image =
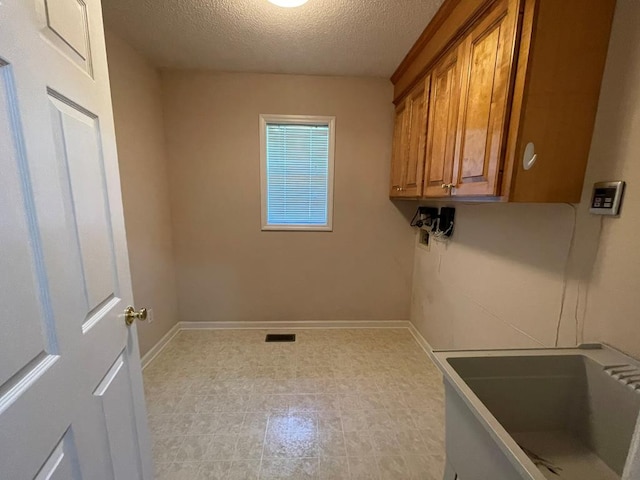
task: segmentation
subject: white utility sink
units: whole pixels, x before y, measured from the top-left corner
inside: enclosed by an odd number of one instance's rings
[[[640,362],[604,345],[586,345],[570,349],[498,350],[486,351],[436,351],[433,356],[445,375],[447,472],[444,480],[547,480],[620,480],[623,474],[640,409]]]

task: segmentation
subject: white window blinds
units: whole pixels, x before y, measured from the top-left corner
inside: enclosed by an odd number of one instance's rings
[[[330,188],[332,168],[331,136],[331,128],[328,122],[313,124],[292,123],[290,119],[285,123],[267,119],[264,123],[264,133],[263,151],[266,194],[262,198],[266,205],[266,215],[263,214],[263,228],[276,227],[308,227],[322,229],[330,229]]]

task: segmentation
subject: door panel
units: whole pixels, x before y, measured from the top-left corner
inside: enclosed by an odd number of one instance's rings
[[[407,128],[408,114],[407,105],[404,100],[396,109],[394,125],[393,148],[391,167],[391,178],[390,197],[397,197],[401,196],[401,190],[403,183],[403,178],[406,161],[406,157],[408,152],[407,147]]]
[[[500,172],[503,140],[506,128],[506,112],[510,82],[511,60],[515,46],[514,28],[514,15],[507,15],[506,4],[502,2],[476,27],[463,42],[462,67],[463,76],[454,170],[455,195],[498,195],[498,176]]]
[[[79,470],[77,451],[71,430],[72,429],[68,429],[36,476],[34,480],[80,480],[82,477]]]
[[[0,309],[0,444],[0,477],[10,479],[151,480],[153,476],[135,325],[128,330],[121,314],[132,298],[104,41],[100,0],[31,0],[0,3],[0,249]]]
[[[115,304],[119,302],[112,233],[104,173],[103,156],[101,147],[99,126],[97,117],[85,109],[54,92],[50,92],[51,112],[58,163],[62,169],[62,175],[67,181],[67,209],[70,222],[74,227],[81,267],[86,306],[86,311],[82,319],[82,328],[85,333],[108,313]]]
[[[405,173],[403,178],[401,196],[412,197],[421,196],[422,192],[424,176],[426,123],[427,111],[426,112],[429,91],[430,77],[426,77],[409,95],[407,101],[409,113],[408,132],[408,149],[405,169]]]
[[[454,49],[435,65],[432,75],[432,82],[426,140],[426,166],[424,195],[432,197],[448,196],[450,191],[442,186],[451,183],[455,146],[458,108],[460,88],[458,58],[458,48]]]
[[[471,68],[469,76],[470,80],[468,87],[464,129],[462,133],[462,139],[463,143],[462,154],[467,161],[462,162],[460,176],[465,179],[472,179],[476,177],[486,177],[485,162],[485,153],[490,139],[488,134],[495,72],[498,50],[499,30],[494,29],[479,42],[473,45],[470,58]]]
[[[40,29],[44,37],[48,40],[71,61],[91,76],[93,75],[91,57],[91,50],[87,9],[87,4],[81,0],[37,0],[37,11],[40,21]]]
[[[118,357],[96,389],[93,394],[100,403],[108,437],[108,443],[113,461],[115,478],[140,478],[141,474],[137,460],[137,433],[135,427],[135,412],[133,406],[133,393],[131,387],[129,368],[127,357],[124,351]]]
[[[0,283],[0,304],[3,308],[3,346],[6,356],[0,364],[0,391],[7,389],[10,379],[14,384],[33,374],[34,370],[48,355],[57,353],[56,337],[51,320],[51,312],[46,293],[46,279],[42,270],[42,258],[39,246],[38,228],[34,220],[35,211],[31,196],[31,186],[23,149],[14,149],[14,135],[20,137],[23,133],[19,120],[20,114],[10,66],[0,61],[0,150],[4,158],[0,180],[0,205],[3,205],[2,222],[7,228],[3,228],[3,253],[0,257]]]

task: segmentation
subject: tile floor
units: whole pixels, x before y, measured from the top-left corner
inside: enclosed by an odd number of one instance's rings
[[[444,460],[443,392],[440,373],[405,329],[328,329],[324,330],[296,330],[296,343],[264,343],[265,330],[182,331],[145,370],[144,377],[157,480],[270,479],[408,479],[441,480]]]

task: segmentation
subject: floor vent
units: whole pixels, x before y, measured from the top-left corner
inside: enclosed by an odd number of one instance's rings
[[[267,342],[295,342],[296,336],[295,334],[267,334],[265,340]]]

